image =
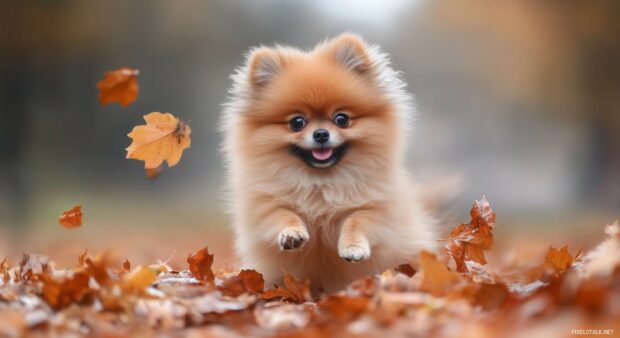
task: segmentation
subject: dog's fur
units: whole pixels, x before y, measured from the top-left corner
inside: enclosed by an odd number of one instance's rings
[[[268,285],[278,282],[286,271],[300,279],[310,279],[314,289],[335,290],[343,287],[353,279],[382,271],[411,260],[421,248],[434,248],[436,242],[434,221],[423,208],[403,163],[409,123],[414,112],[411,97],[405,90],[405,84],[391,67],[387,56],[376,45],[369,45],[356,35],[346,33],[322,43],[309,52],[282,46],[256,48],[251,50],[244,65],[233,74],[232,96],[225,105],[221,126],[224,134],[223,151],[228,171],[228,198],[235,235],[236,251],[244,268],[252,268],[262,273]],[[346,151],[339,162],[328,168],[316,168],[305,163],[289,149],[294,145],[307,149],[312,147],[312,132],[318,128],[328,129],[335,145],[346,144]],[[351,118],[350,127],[339,128],[331,121],[337,111],[345,111]],[[288,121],[299,114],[307,119],[307,124],[301,131],[293,132]]]

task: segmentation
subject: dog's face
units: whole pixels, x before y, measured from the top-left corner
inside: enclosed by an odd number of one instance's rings
[[[267,166],[275,165],[284,166],[316,175],[327,175],[339,170],[371,168],[377,169],[382,165],[390,165],[394,154],[398,152],[404,121],[395,112],[393,103],[378,84],[378,76],[365,44],[357,37],[345,34],[329,42],[320,45],[308,53],[282,47],[257,49],[251,53],[246,69],[251,100],[248,109],[240,115],[241,127],[237,136],[242,140],[245,155],[253,158]]]

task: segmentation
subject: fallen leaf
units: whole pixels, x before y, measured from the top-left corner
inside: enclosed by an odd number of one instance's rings
[[[55,309],[59,309],[81,300],[82,298],[88,291],[89,276],[83,272],[77,272],[72,277],[66,278],[63,281],[59,282],[55,280],[49,275],[42,275],[43,286],[42,293],[42,298]]]
[[[85,260],[87,256],[88,252],[88,249],[85,250],[85,251],[81,253],[78,257],[78,265],[80,266],[84,266],[85,264]]]
[[[66,228],[76,228],[82,225],[82,205],[76,205],[71,209],[63,212],[59,219],[59,224],[63,225]]]
[[[137,99],[139,87],[136,78],[139,73],[137,69],[127,67],[123,67],[116,70],[105,72],[104,79],[97,83],[97,87],[99,90],[99,101],[102,106],[113,102],[117,102],[126,107]]]
[[[214,279],[214,275],[212,269],[213,262],[214,258],[214,254],[209,254],[207,246],[206,247],[188,256],[187,261],[189,269],[192,274],[194,278],[204,282],[213,283]]]
[[[475,201],[470,211],[471,219],[470,223],[465,224],[461,223],[450,232],[449,243],[445,246],[447,253],[455,260],[457,271],[462,272],[469,272],[465,263],[466,260],[471,260],[483,265],[487,263],[483,251],[491,249],[493,242],[493,233],[496,215],[492,210],[488,201],[484,195],[480,201]]]
[[[169,113],[154,112],[144,116],[147,125],[136,126],[128,135],[133,141],[127,149],[127,158],[145,161],[145,168],[157,168],[166,160],[169,167],[176,165],[180,159],[184,149],[188,148],[191,144],[190,137],[191,130],[188,125]]]
[[[2,276],[3,283],[6,284],[10,282],[10,275],[8,271],[8,269],[7,258],[5,257],[0,263],[0,273]]]
[[[156,272],[152,269],[143,266],[139,266],[124,277],[124,282],[125,290],[142,292],[140,291],[144,290],[148,286],[154,283],[157,276]]]
[[[123,263],[123,270],[127,271],[128,273],[131,269],[131,265],[129,261],[127,260],[129,259],[125,259],[125,261]]]
[[[416,272],[416,270],[409,264],[400,264],[395,270],[400,273],[404,274],[409,277],[412,277]]]
[[[50,265],[49,257],[40,255],[36,255],[24,254],[20,263],[20,272],[19,274],[20,280],[26,280],[24,281],[32,280],[34,277],[42,275],[47,275],[52,273],[52,269]]]
[[[458,273],[451,271],[430,252],[422,250],[419,255],[421,271],[422,271],[422,278],[420,286],[420,290],[425,291],[437,296],[441,296],[445,295],[451,291],[456,283],[460,281],[461,277]]]
[[[267,290],[261,295],[261,299],[267,300],[280,299],[297,303],[302,303],[308,301],[312,301],[310,290],[310,281],[308,280],[301,282],[287,272],[286,271],[283,280],[284,287],[277,286],[273,289]]]
[[[254,270],[241,270],[237,275],[224,280],[223,284],[220,288],[223,294],[235,297],[245,293],[262,293],[264,288],[264,280],[262,275]]]
[[[549,248],[545,260],[544,264],[559,273],[563,272],[570,267],[573,262],[573,258],[570,254],[566,245],[560,249],[557,249],[551,246]]]

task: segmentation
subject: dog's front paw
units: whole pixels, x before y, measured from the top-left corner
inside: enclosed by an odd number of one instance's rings
[[[278,243],[281,250],[292,250],[300,248],[302,245],[308,241],[309,237],[308,233],[304,230],[292,229],[283,229],[279,234],[278,239]]]
[[[339,251],[339,256],[345,260],[351,262],[358,262],[369,258],[371,253],[369,246],[357,243],[352,243],[348,245],[340,247],[338,251]]]

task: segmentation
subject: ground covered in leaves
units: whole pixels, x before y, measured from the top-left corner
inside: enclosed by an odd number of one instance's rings
[[[492,246],[495,215],[485,198],[472,206],[470,222],[456,226],[443,243],[445,249],[436,253],[423,251],[416,260],[376,275],[352,282],[345,290],[331,294],[311,295],[309,281],[301,281],[287,273],[280,286],[265,285],[261,273],[253,270],[212,270],[214,258],[205,247],[188,255],[186,269],[176,270],[162,262],[149,266],[134,266],[111,251],[92,256],[86,251],[79,256],[75,267],[57,267],[48,257],[30,254],[12,263],[6,259],[0,263],[0,337],[90,336],[95,337],[155,336],[280,337],[438,336],[481,337],[583,336],[618,335],[620,328],[620,226],[616,223],[605,227],[605,240],[584,254],[580,248],[571,254],[567,247],[549,248],[545,257],[536,262],[508,254],[498,269],[486,268],[485,252]]]

